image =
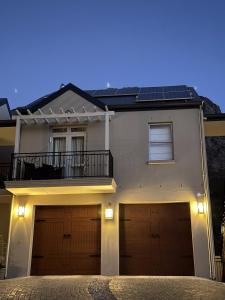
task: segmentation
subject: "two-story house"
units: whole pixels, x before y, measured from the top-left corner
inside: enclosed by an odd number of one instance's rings
[[[71,274],[136,275],[192,275],[214,278],[215,274],[213,241],[205,149],[202,102],[193,88],[185,86],[176,86],[147,88],[130,88],[84,91],[69,83],[56,91],[14,111],[13,119],[16,120],[15,151],[12,160],[10,180],[5,181],[6,190],[12,194],[12,202],[7,261],[6,277],[34,275]]]

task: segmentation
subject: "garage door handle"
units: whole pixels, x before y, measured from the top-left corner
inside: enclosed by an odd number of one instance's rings
[[[93,254],[89,255],[89,257],[100,257],[102,255],[98,254]]]
[[[66,238],[71,238],[71,234],[64,234],[63,237]]]
[[[152,234],[151,237],[155,239],[158,238],[160,238],[160,235],[158,234]]]

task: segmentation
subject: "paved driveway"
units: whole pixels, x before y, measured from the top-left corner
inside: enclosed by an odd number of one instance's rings
[[[11,279],[0,281],[0,299],[39,299],[41,300],[48,299],[52,300],[57,299],[64,300],[77,299],[84,300],[88,299],[101,300],[113,300],[117,299],[124,300],[142,299],[153,300],[185,300],[189,299],[194,300],[208,299],[217,300],[225,300],[225,284],[212,281],[205,279],[193,277],[131,277],[118,277],[90,276],[47,276],[43,277],[31,277],[15,279]]]

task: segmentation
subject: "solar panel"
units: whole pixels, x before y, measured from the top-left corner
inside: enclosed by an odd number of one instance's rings
[[[180,92],[185,90],[188,88],[184,85],[179,85],[181,86],[166,86],[162,89],[164,89],[164,92]]]
[[[114,105],[121,104],[129,104],[137,102],[148,101],[171,100],[188,99],[192,99],[199,96],[194,89],[185,85],[180,85],[178,86],[173,86],[151,87],[145,87],[141,88],[135,87],[127,87],[119,89],[113,88],[104,89],[100,90],[92,90],[86,91],[90,94],[95,97],[100,97],[101,101],[107,105],[116,104]]]
[[[154,93],[163,92],[163,87],[143,87],[142,89],[141,87],[139,93],[141,94],[145,93],[149,94],[150,93]]]
[[[147,101],[160,100],[164,100],[164,93],[160,92],[156,93],[143,93],[138,95],[137,101]]]
[[[139,93],[137,97],[137,102],[140,101],[150,101],[165,100],[188,99],[192,99],[197,96],[198,96],[194,89],[184,85],[182,86],[170,86],[164,87],[146,88],[142,88]]]

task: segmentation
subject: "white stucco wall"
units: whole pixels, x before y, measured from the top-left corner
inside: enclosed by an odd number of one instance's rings
[[[27,196],[15,197],[13,202],[14,212],[11,229],[8,271],[8,277],[29,275],[32,250],[33,225],[35,205],[65,205],[88,204],[102,204],[103,210],[108,201],[113,202],[115,218],[111,221],[102,220],[102,247],[101,270],[103,275],[119,275],[119,220],[118,215],[119,203],[153,203],[190,202],[191,212],[192,234],[194,255],[195,275],[210,278],[210,265],[209,260],[207,215],[198,215],[196,209],[196,192],[204,193],[204,187],[202,173],[200,144],[199,109],[179,109],[179,110],[120,112],[116,113],[110,124],[110,146],[114,159],[114,177],[118,186],[116,194],[47,195],[43,196]],[[172,122],[174,135],[174,162],[169,164],[147,165],[148,155],[148,122]],[[40,127],[35,130],[24,127],[21,140],[21,152],[33,152],[44,151],[49,134],[46,127]],[[100,149],[104,144],[104,123],[88,124],[88,138],[87,143],[89,150]],[[16,216],[16,209],[20,203],[26,205],[27,215],[21,219]]]

